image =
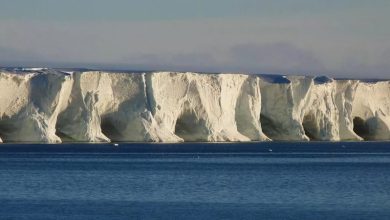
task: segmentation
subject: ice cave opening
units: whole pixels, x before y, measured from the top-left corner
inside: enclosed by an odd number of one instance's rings
[[[55,132],[56,136],[58,136],[61,140],[63,142],[67,142],[74,141],[74,139],[64,133],[57,129],[56,130],[56,134]]]
[[[56,125],[55,129],[56,129],[55,135],[59,137],[60,138],[62,142],[67,142],[76,141],[75,139],[68,135],[64,132],[61,130],[61,126],[57,121]]]
[[[4,136],[4,133],[0,125],[0,144],[2,139],[3,142],[5,138]]]
[[[196,114],[193,110],[188,110],[183,112],[177,120],[176,122],[175,129],[175,134],[180,137],[184,139],[186,141],[207,141],[208,139],[209,132],[207,131],[210,130],[206,127],[206,123],[205,120],[201,119],[198,118]]]
[[[67,124],[71,123],[70,121],[65,118],[67,118],[65,113],[63,112],[57,116],[57,120],[55,126],[55,135],[59,137],[60,138],[62,142],[71,142],[78,141],[73,137],[70,136],[72,135],[67,134],[66,129],[67,131],[66,126]]]
[[[274,121],[268,117],[262,114],[260,114],[260,121],[262,130],[264,134],[268,137],[272,139],[277,139],[277,138],[280,134],[281,131],[280,130]]]
[[[353,122],[353,131],[359,136],[365,140],[367,140],[370,134],[370,130],[368,124],[367,125],[366,121],[359,117],[354,117]]]
[[[102,133],[112,141],[118,141],[120,138],[120,133],[118,130],[118,125],[121,123],[112,120],[111,118],[107,117],[102,117],[101,122],[101,129]]]
[[[0,137],[4,143],[5,142],[7,141],[7,134],[9,134],[16,129],[15,126],[11,125],[11,123],[7,123],[7,121],[4,123],[0,122]]]
[[[315,122],[315,117],[313,114],[309,114],[304,116],[302,124],[305,134],[310,140],[320,140],[319,136],[318,138],[319,130],[317,125]]]

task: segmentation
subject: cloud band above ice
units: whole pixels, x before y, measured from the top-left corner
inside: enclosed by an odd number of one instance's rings
[[[389,1],[380,0],[370,3],[359,0],[321,1],[317,0],[275,1],[225,1],[181,1],[167,0],[164,4],[149,0],[143,3],[119,0],[111,1],[45,1],[41,0],[33,1],[6,1],[0,12],[0,65],[37,65],[78,67],[83,66],[89,67],[161,69],[201,71],[232,71],[262,73],[278,73],[327,74],[335,76],[378,77],[385,77],[389,75],[390,64],[390,29],[388,25],[390,5]]]

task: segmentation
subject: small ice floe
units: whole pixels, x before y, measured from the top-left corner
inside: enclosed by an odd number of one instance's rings
[[[118,147],[120,145],[116,143],[112,145],[115,147]]]
[[[267,150],[270,152],[274,151],[270,148]]]
[[[20,70],[25,71],[43,71],[49,69],[47,68],[23,68]]]

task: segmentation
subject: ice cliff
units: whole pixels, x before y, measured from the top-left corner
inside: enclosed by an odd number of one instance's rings
[[[290,141],[390,140],[390,81],[337,80],[326,77],[256,75],[234,74],[209,74],[174,72],[123,73],[80,70],[65,71],[57,69],[0,69],[0,142],[41,142],[50,143],[73,142],[136,142],[231,141],[263,141],[276,140]]]

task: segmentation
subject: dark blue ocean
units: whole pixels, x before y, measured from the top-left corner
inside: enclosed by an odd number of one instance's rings
[[[121,144],[116,147],[110,144],[103,145],[89,144],[57,145],[0,145],[0,219],[40,219],[75,219],[79,220],[98,219],[106,220],[115,219],[361,219],[390,219],[390,143],[378,142],[356,143],[313,143],[270,143],[224,144]]]

